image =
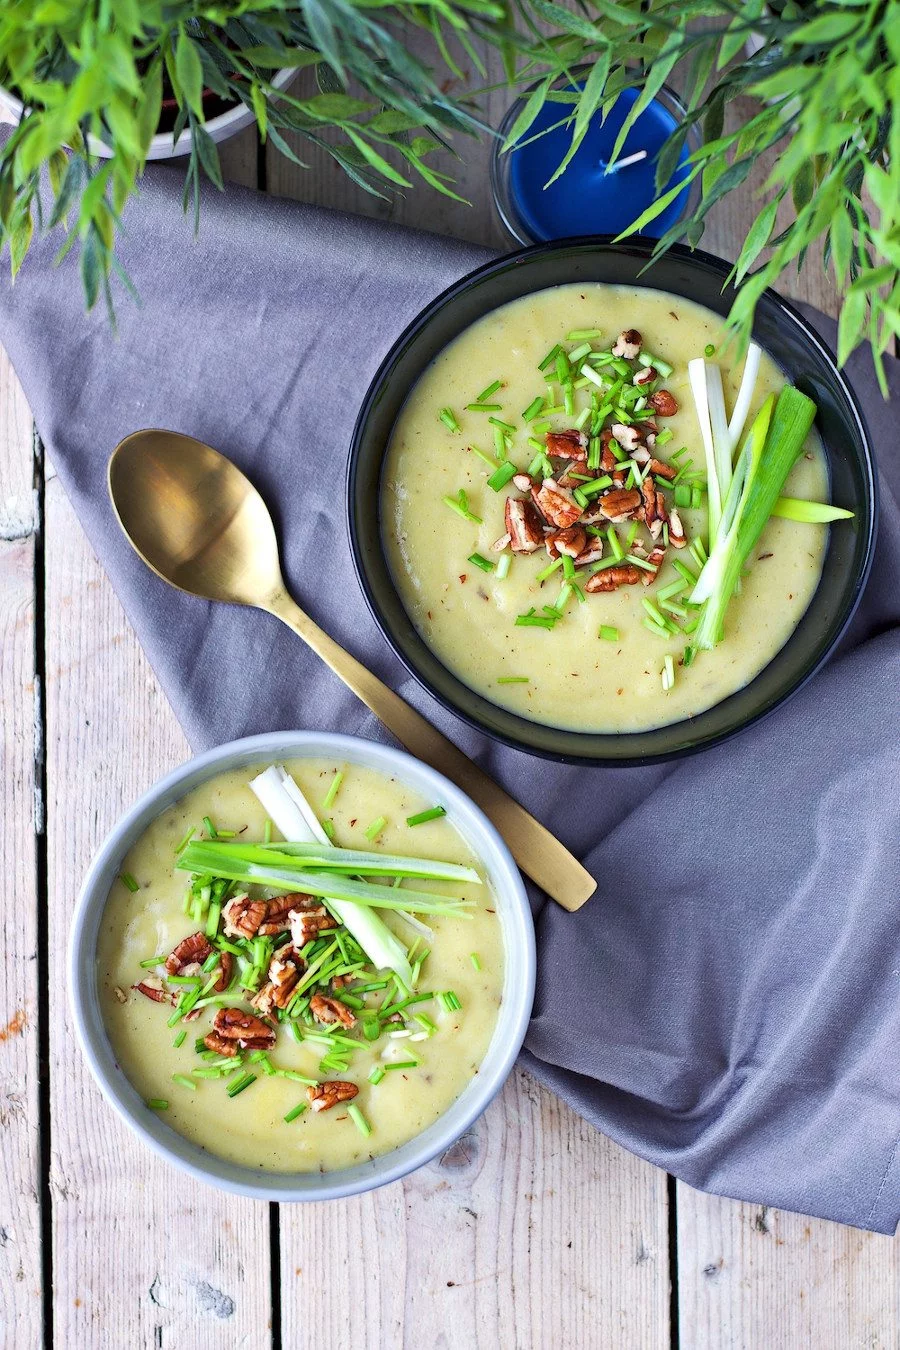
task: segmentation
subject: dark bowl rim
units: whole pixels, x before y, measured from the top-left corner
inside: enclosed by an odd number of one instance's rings
[[[850,601],[840,623],[816,662],[792,687],[765,703],[741,723],[702,741],[648,754],[611,757],[555,751],[526,744],[512,735],[489,726],[435,688],[407,656],[386,621],[372,587],[358,543],[357,518],[353,489],[363,432],[371,410],[399,354],[430,323],[434,315],[475,282],[518,262],[548,254],[603,248],[643,255],[652,264],[657,240],[637,233],[622,241],[614,236],[601,234],[570,237],[517,248],[493,258],[466,273],[430,300],[395,338],[371,380],[357,415],[350,442],[345,483],[345,517],[355,575],[373,620],[395,656],[420,687],[449,712],[491,740],[531,756],[560,764],[589,767],[636,767],[683,759],[724,744],[784,706],[820,672],[830,659],[856,613],[871,571],[880,515],[880,487],[870,434],[854,390],[838,365],[835,353],[793,304],[768,286],[757,300],[767,300],[783,312],[824,359],[838,385],[859,431],[867,499],[865,549]],[[725,289],[734,266],[712,253],[674,243],[665,252],[719,274]],[[631,735],[619,732],[617,739]]]

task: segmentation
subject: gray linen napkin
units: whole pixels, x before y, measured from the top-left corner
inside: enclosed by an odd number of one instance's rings
[[[250,474],[277,512],[288,582],[315,619],[452,737],[560,835],[599,877],[599,894],[575,917],[535,898],[540,955],[539,991],[523,1063],[609,1136],[697,1187],[892,1233],[900,1217],[900,1036],[896,756],[893,730],[900,663],[900,453],[896,444],[900,363],[892,362],[894,405],[883,407],[863,356],[852,367],[882,457],[883,511],[875,573],[840,657],[789,705],[729,745],[675,765],[615,770],[573,769],[538,761],[490,742],[445,713],[407,677],[380,637],[356,588],[343,527],[343,474],[350,431],[367,383],[393,340],[427,300],[489,255],[475,247],[234,190],[207,193],[199,241],[177,207],[181,175],[163,169],[148,175],[140,198],[128,208],[122,256],[143,303],[119,302],[117,338],[100,312],[84,316],[76,265],[50,266],[56,243],[36,245],[15,287],[0,283],[0,338],[10,353],[60,477],[194,746],[200,748],[248,733],[302,725],[384,737],[378,723],[286,629],[260,613],[205,604],[170,590],[136,559],[115,525],[105,490],[105,464],[116,441],[137,428],[159,425],[190,433],[222,449]],[[663,850],[652,843],[676,820]],[[827,339],[834,326],[817,316]]]

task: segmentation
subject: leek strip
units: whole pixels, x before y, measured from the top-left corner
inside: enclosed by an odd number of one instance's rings
[[[474,869],[461,865],[435,860],[332,847],[325,849],[316,843],[285,842],[266,845],[225,843],[221,845],[221,857],[266,865],[273,863],[290,866],[302,864],[307,869],[337,871],[349,875],[376,875],[410,877],[442,881],[460,881],[481,885],[479,875]]]
[[[828,504],[785,497],[779,497],[774,506],[771,514],[786,519],[804,523],[829,523],[834,521],[853,518],[854,512]]]
[[[317,842],[329,848],[330,842],[320,824],[294,781],[282,766],[271,766],[249,784],[277,827],[287,840],[298,842]],[[404,946],[378,915],[356,904],[330,897],[329,907],[350,932],[377,969],[391,969],[408,983],[413,972]],[[287,783],[295,789],[293,794],[287,790]]]
[[[722,508],[709,406],[706,372],[706,362],[702,357],[689,361],[688,371],[704,448],[707,468],[708,490],[709,543],[712,548],[718,531]]]
[[[722,528],[690,600],[695,603],[705,594],[706,600],[695,637],[696,646],[710,650],[720,639],[726,610],[746,562],[775,506],[787,477],[801,451],[815,418],[816,406],[807,396],[791,386],[785,386],[776,400],[771,395],[759,413],[741,452],[722,519]]]
[[[258,864],[237,859],[229,861],[217,852],[212,854],[206,852],[208,845],[198,843],[188,847],[176,864],[179,869],[193,871],[214,869],[218,875],[234,880],[319,896],[328,901],[353,901],[354,912],[358,906],[439,914],[456,914],[474,902],[404,889],[400,900],[393,888],[353,880],[339,873],[305,871],[296,863]],[[366,944],[356,934],[348,921],[335,909],[336,914],[366,951]]]
[[[761,349],[757,344],[751,342],[748,347],[739,391],[728,427],[728,432],[731,442],[732,454],[742,435],[744,430],[755,390],[760,365]]]

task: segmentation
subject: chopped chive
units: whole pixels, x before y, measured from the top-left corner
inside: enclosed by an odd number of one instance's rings
[[[636,536],[638,527],[638,522],[635,520],[629,528],[626,537],[626,549],[630,550]]]
[[[451,990],[442,992],[437,995],[438,1000],[445,1012],[453,1012],[461,1010],[462,1004],[455,992]]]
[[[597,329],[576,329],[569,332],[566,339],[568,341],[591,340],[601,338],[601,330]]]
[[[555,359],[555,366],[557,381],[561,386],[570,381],[570,369],[568,360],[565,352],[558,348]]]
[[[479,553],[475,552],[467,557],[467,561],[471,563],[486,573],[494,570],[495,564],[489,560],[485,558]]]
[[[498,467],[496,459],[481,450],[473,444],[470,444],[467,448],[479,458],[493,471]]]
[[[599,637],[604,640],[618,642],[620,636],[619,629],[613,626],[605,625],[601,625],[599,632]]]
[[[678,558],[672,560],[672,565],[680,574],[688,584],[695,585],[698,579],[698,575]]]
[[[139,964],[141,969],[151,969],[160,964],[164,963],[166,959],[166,954],[159,954],[153,958],[149,958],[140,962]]]
[[[648,617],[643,620],[643,626],[656,635],[666,641],[670,641],[671,635],[669,629],[663,628],[652,619]]]
[[[551,428],[552,424],[551,419],[543,419],[538,421],[534,421],[532,425],[532,430],[539,434],[544,434]]]
[[[208,939],[217,936],[221,912],[221,903],[217,900],[211,902],[205,929],[205,934]]]
[[[658,446],[665,445],[673,439],[674,434],[671,429],[666,428],[656,433],[656,445]]]
[[[542,396],[538,395],[528,406],[521,415],[523,421],[529,422],[536,418],[544,406],[544,400]]]
[[[476,402],[465,405],[466,410],[473,411],[485,412],[489,413],[494,412],[501,411],[503,405],[499,403],[486,403]]]
[[[415,1013],[413,1018],[422,1028],[432,1034],[437,1031],[437,1027],[430,1017],[424,1013]]]
[[[591,410],[589,407],[585,407],[575,420],[575,425],[577,429],[582,430],[591,416]]]
[[[176,847],[175,850],[176,855],[180,854],[187,846],[193,837],[195,832],[195,827],[191,826]]]
[[[139,889],[139,885],[131,873],[122,873],[119,878],[122,883],[130,892],[134,893]]]
[[[169,1104],[167,1100],[153,1098],[148,1100],[146,1104],[150,1109],[158,1111],[164,1111],[169,1108]]]
[[[323,810],[328,810],[332,806],[343,781],[344,775],[342,771],[337,771],[334,776],[322,803]]]
[[[594,435],[590,438],[587,464],[588,468],[596,470],[600,467],[601,455],[601,446],[599,436]]]
[[[496,457],[502,462],[506,460],[508,452],[507,439],[506,433],[499,426],[495,426],[493,434]]]
[[[446,815],[446,808],[439,805],[408,817],[406,822],[409,827],[413,827],[442,817]]]
[[[710,343],[705,346],[704,350],[704,354],[706,358],[710,358],[714,356],[716,352],[715,345]]]
[[[324,832],[330,841],[333,841],[335,834],[335,829],[333,821],[329,818],[324,818],[321,823]]]
[[[647,561],[630,552],[625,555],[625,561],[648,572],[655,573],[658,569]]]
[[[285,1123],[290,1123],[296,1119],[306,1111],[308,1103],[301,1102],[284,1115],[283,1119]]]
[[[501,379],[496,379],[476,397],[476,402],[482,403],[503,386]]]
[[[444,504],[451,508],[464,519],[472,523],[481,524],[482,522],[481,518],[475,515],[470,511],[468,503],[468,498],[465,490],[460,489],[456,497],[444,496],[442,500]]]
[[[694,659],[697,650],[692,645],[687,645],[684,649],[682,663],[685,668],[691,665]]]
[[[480,959],[477,953],[474,952],[470,954],[470,960],[473,967],[476,972],[480,972],[482,968]]]
[[[267,844],[271,842],[272,830],[272,824],[271,820],[267,818],[265,822],[264,831],[263,842]]]
[[[211,840],[215,840],[217,837],[217,831],[209,816],[204,816],[202,822]]]
[[[300,1074],[291,1070],[285,1070],[275,1069],[276,1076],[283,1077],[291,1081],[300,1083],[309,1086],[316,1086],[318,1080]]]
[[[539,583],[546,579],[555,571],[562,566],[562,556],[553,562],[536,575],[536,579]]]
[[[685,583],[682,579],[678,581],[670,583],[665,587],[657,590],[656,594],[659,601],[668,600],[676,596],[685,589]]]
[[[350,1103],[347,1109],[348,1114],[351,1118],[359,1131],[365,1137],[371,1136],[372,1128],[362,1113],[359,1107],[354,1103]]]
[[[459,424],[454,414],[450,408],[446,407],[439,412],[439,420],[452,432],[458,432],[460,429]]]
[[[501,491],[517,472],[516,466],[511,461],[507,460],[499,466],[487,480],[489,486],[493,491],[497,492]]]
[[[495,417],[491,416],[487,419],[489,423],[507,433],[514,434],[516,430],[515,426]]]
[[[549,366],[555,362],[557,354],[559,351],[559,345],[555,344],[553,348],[548,353],[538,367],[539,371],[545,371]]]
[[[667,692],[673,688],[675,679],[674,672],[674,665],[672,656],[670,654],[665,657],[663,670],[661,674],[662,684],[663,689]]]
[[[409,1060],[405,1061],[397,1061],[386,1063],[383,1067],[386,1072],[419,1067],[419,1062],[415,1060]]]
[[[373,1085],[378,1085],[383,1079],[385,1075],[385,1069],[379,1065],[375,1065],[370,1072],[368,1076],[368,1081]]]
[[[187,1034],[185,1030],[181,1030],[176,1036],[173,1041],[173,1048],[179,1048],[184,1042]]]
[[[505,677],[498,677],[496,682],[499,685],[529,684],[529,677],[521,676],[507,676]]]
[[[229,1098],[234,1098],[257,1080],[257,1075],[249,1073],[247,1073],[234,1081],[226,1090]]]
[[[674,501],[676,508],[689,508],[691,504],[692,489],[689,485],[681,483],[677,483],[674,489]]]
[[[503,552],[501,555],[497,564],[496,573],[497,579],[501,580],[505,579],[509,572],[511,566],[512,556],[510,552]]]
[[[581,366],[580,373],[587,379],[596,385],[605,392],[607,388],[606,382],[597,373],[591,366],[586,363]]]
[[[186,1075],[178,1073],[174,1073],[171,1077],[173,1082],[192,1091],[196,1091],[197,1085],[194,1080]]]
[[[365,836],[372,842],[381,832],[387,823],[387,817],[380,816],[369,825],[365,831]]]
[[[575,577],[575,570],[574,559],[566,553],[560,557],[563,564],[563,573],[565,581],[572,581]]]

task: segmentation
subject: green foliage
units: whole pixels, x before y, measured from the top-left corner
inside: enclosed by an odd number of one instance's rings
[[[288,133],[324,148],[362,189],[379,194],[406,188],[417,178],[453,197],[452,179],[425,161],[455,133],[485,134],[477,91],[455,96],[443,87],[464,62],[484,75],[489,49],[498,51],[509,86],[536,86],[507,144],[523,139],[548,99],[572,131],[570,160],[595,112],[606,112],[625,87],[639,88],[632,121],[666,81],[685,91],[688,120],[669,140],[657,164],[660,187],[669,181],[690,126],[699,125],[705,139],[689,170],[702,186],[698,207],[659,241],[661,251],[680,238],[697,245],[712,207],[745,180],[764,153],[773,161],[759,212],[749,225],[733,274],[740,286],[730,320],[746,341],[759,293],[791,267],[818,259],[846,292],[838,339],[842,362],[864,336],[871,339],[878,364],[900,327],[900,0],[769,0],[469,0],[60,0],[37,0],[0,8],[0,83],[23,98],[27,111],[0,153],[0,234],[16,274],[36,230],[63,226],[62,253],[78,245],[87,302],[109,294],[119,214],[138,182],[165,103],[174,110],[173,138],[192,131],[184,204],[198,213],[201,176],[222,185],[217,148],[203,128],[211,97],[249,107],[265,139],[298,164]],[[314,67],[318,92],[303,97],[275,89],[272,78],[285,67]],[[749,120],[725,132],[728,103],[748,94],[755,100]],[[405,40],[411,24],[425,34],[428,56],[413,55]],[[39,187],[46,169],[53,205],[42,209]],[[634,226],[649,224],[667,204],[664,196]],[[113,152],[105,161],[91,151],[97,140]],[[754,33],[762,43],[751,56],[744,45]],[[582,69],[583,89],[569,82]]]

